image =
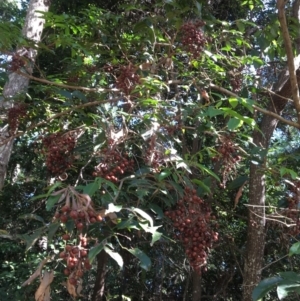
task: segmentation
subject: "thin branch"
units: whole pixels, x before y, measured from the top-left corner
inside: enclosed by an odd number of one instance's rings
[[[261,271],[265,269],[271,265],[283,259],[284,258],[289,256],[289,254],[285,255],[274,261],[273,261],[262,268]]]
[[[71,108],[67,109],[62,112],[56,114],[51,117],[47,118],[47,119],[36,124],[34,124],[30,126],[23,132],[19,132],[13,135],[8,138],[3,140],[0,142],[0,146],[5,144],[9,142],[11,140],[21,136],[27,133],[27,132],[43,125],[46,125],[53,120],[66,115],[71,112],[75,110],[91,106],[94,106],[109,102],[117,102],[121,99],[119,98],[115,98],[111,99],[96,101],[78,105]]]
[[[300,129],[300,124],[286,119],[281,116],[280,115],[265,109],[259,107],[255,105],[253,105],[253,108],[258,111],[264,114],[271,116],[284,123],[294,127]],[[222,87],[215,85],[211,83],[210,86],[212,89],[217,90],[229,96],[235,97],[239,98],[240,96]]]
[[[81,86],[74,86],[61,83],[58,83],[54,82],[41,78],[40,78],[18,71],[16,73],[29,79],[46,84],[54,86],[56,86],[68,89],[85,91],[88,92],[120,92],[120,90],[118,89],[113,88],[109,89],[103,88],[89,88]]]
[[[285,1],[283,0],[277,0],[278,16],[281,27],[282,35],[284,42],[287,57],[289,73],[293,98],[295,108],[297,112],[298,125],[299,124],[300,126],[300,105],[299,90],[296,73],[294,62],[294,58],[292,46],[288,29],[288,27],[285,14]]]
[[[278,94],[271,90],[266,88],[262,87],[262,89],[269,93],[273,95],[289,102],[293,102],[293,100],[291,99]]]

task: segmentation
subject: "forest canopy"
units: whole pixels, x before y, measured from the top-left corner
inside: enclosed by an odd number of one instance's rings
[[[221,0],[215,1],[177,0],[109,1],[95,0],[75,1],[47,0],[13,1],[5,0],[0,3],[0,265],[0,301],[26,301],[175,300],[209,301],[296,300],[300,298],[299,189],[300,105],[299,88],[300,46],[299,31],[300,1]]]

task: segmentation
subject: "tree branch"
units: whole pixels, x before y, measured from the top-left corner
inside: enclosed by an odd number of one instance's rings
[[[108,102],[117,102],[121,99],[119,98],[114,98],[112,99],[96,101],[78,105],[71,108],[67,109],[62,112],[56,114],[36,124],[33,124],[26,129],[26,131],[22,132],[18,132],[18,133],[0,141],[0,146],[5,144],[9,141],[23,135],[29,131],[37,128],[43,125],[46,125],[53,120],[66,115],[67,114],[77,109],[79,109],[87,107],[94,106]]]
[[[286,119],[279,115],[275,113],[259,107],[255,105],[253,105],[253,108],[258,111],[264,114],[269,115],[284,123],[294,127],[300,129],[300,124]],[[215,85],[211,83],[210,86],[212,89],[217,90],[229,96],[239,98],[240,96],[222,87]]]
[[[120,92],[120,90],[118,89],[113,88],[109,89],[101,88],[89,88],[81,86],[75,86],[59,83],[57,83],[44,79],[33,76],[20,71],[17,71],[16,73],[29,79],[46,84],[54,86],[56,86],[68,89],[85,91],[86,92]]]
[[[283,0],[277,0],[278,16],[281,27],[282,35],[284,42],[287,57],[289,73],[290,77],[291,87],[295,109],[296,109],[297,113],[298,124],[300,124],[300,108],[299,89],[297,79],[296,71],[294,63],[294,58],[292,46],[286,20],[285,11],[285,1]]]

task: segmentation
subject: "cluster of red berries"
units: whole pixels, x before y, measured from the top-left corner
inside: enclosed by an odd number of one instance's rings
[[[238,74],[240,75],[235,75],[235,76],[230,78],[230,84],[232,88],[232,91],[236,93],[241,91],[242,87],[242,75]]]
[[[70,240],[75,241],[70,234],[66,233],[61,237],[66,243],[65,249],[59,255],[59,257],[66,261],[66,268],[64,269],[64,273],[68,278],[69,283],[74,286],[77,285],[78,281],[83,275],[85,271],[91,269],[91,265],[87,257],[89,250],[87,237],[83,234],[84,230],[86,233],[89,225],[98,222],[102,222],[105,215],[105,212],[96,212],[92,201],[89,195],[80,193],[73,188],[75,187],[68,186],[68,187],[54,193],[56,195],[62,195],[64,201],[61,205],[61,201],[54,216],[54,220],[59,220],[63,223],[67,223],[68,220],[74,220],[74,227],[73,234],[77,232],[79,244],[75,246]]]
[[[57,211],[54,216],[57,220],[59,219],[62,223],[66,223],[70,219],[74,220],[76,229],[80,231],[81,231],[87,226],[94,223],[103,221],[103,219],[101,215],[96,213],[93,209],[91,209],[87,211],[83,209],[72,209],[68,206],[66,205],[61,208],[61,211]]]
[[[298,190],[300,190],[300,181],[298,181],[293,183],[293,186],[291,186],[290,191],[292,192],[290,196],[287,198],[288,206],[287,210],[286,211],[286,216],[290,219],[292,220],[295,225],[294,227],[290,227],[289,230],[289,234],[293,236],[298,236],[300,233],[300,221],[299,216],[300,218],[299,211],[299,202],[298,197],[299,193]]]
[[[72,84],[73,83],[78,83],[79,79],[79,74],[72,74],[74,75],[70,75],[67,79],[67,82]]]
[[[10,70],[8,71],[14,72],[18,71],[18,70],[26,65],[26,60],[29,58],[25,56],[27,55],[21,56],[19,54],[15,53],[12,57],[12,61],[11,61],[8,69]]]
[[[55,133],[42,138],[42,143],[44,148],[42,151],[43,154],[46,155],[46,165],[48,170],[54,175],[60,175],[72,166],[72,163],[74,159],[73,152],[74,148],[76,144],[76,140],[75,136],[71,133]]]
[[[181,31],[182,39],[182,43],[185,49],[190,53],[191,53],[194,58],[198,58],[202,53],[204,48],[208,41],[202,29],[200,28],[205,25],[205,21],[199,20],[195,22],[188,22],[183,25],[182,26],[180,30]]]
[[[95,171],[94,171],[92,176],[105,178],[107,180],[115,183],[119,181],[119,177],[125,173],[129,172],[134,170],[134,160],[129,158],[127,153],[122,155],[118,150],[110,148],[106,148],[101,151],[100,158],[101,162],[95,167]]]
[[[129,66],[125,66],[121,67],[121,71],[119,76],[117,78],[116,83],[116,87],[122,91],[127,95],[129,95],[132,91],[140,82],[140,78],[138,74],[137,73],[136,74],[137,68],[132,65],[127,65]]]
[[[98,67],[94,65],[85,65],[85,68],[88,73],[90,73],[94,74],[98,69]]]
[[[87,238],[82,236],[81,235],[78,245],[66,244],[65,249],[58,256],[66,262],[66,267],[64,270],[64,276],[68,276],[68,280],[71,285],[75,286],[78,284],[78,280],[84,276],[84,272],[91,269],[91,265],[89,259],[87,258],[88,254],[87,243]],[[70,234],[66,234],[61,237],[67,242],[70,238]]]
[[[236,147],[233,142],[229,136],[224,136],[220,139],[222,144],[218,147],[217,152],[218,150],[218,156],[217,156],[211,159],[214,161],[222,160],[222,182],[220,185],[221,189],[226,187],[226,183],[230,174],[236,170],[236,167],[238,163],[242,160],[241,156],[237,155],[237,151]]]
[[[113,73],[114,67],[110,64],[105,64],[103,68],[105,72],[111,73],[112,71]]]
[[[213,227],[217,228],[217,224],[214,221],[215,217],[211,215],[211,209],[209,205],[204,202],[201,198],[197,196],[196,190],[186,187],[185,189],[184,198],[178,201],[177,205],[175,210],[165,212],[165,215],[172,220],[176,236],[183,244],[191,266],[196,272],[201,273],[205,268],[207,262],[208,252],[213,246],[213,243],[218,240],[218,233],[213,230]]]
[[[7,114],[8,118],[8,122],[10,134],[11,134],[15,133],[20,123],[25,116],[26,118],[27,112],[27,106],[24,104],[16,104],[15,106],[9,109]]]

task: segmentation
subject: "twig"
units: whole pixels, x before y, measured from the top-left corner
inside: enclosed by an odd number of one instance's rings
[[[116,195],[113,199],[113,203],[115,203],[120,193],[122,187],[125,180],[130,179],[136,178],[135,177],[135,175],[130,175],[130,176],[123,178],[120,182],[117,194]]]
[[[77,109],[83,108],[85,107],[94,106],[108,102],[117,102],[121,99],[119,98],[115,98],[111,99],[96,101],[78,105],[71,108],[67,109],[62,112],[58,113],[47,119],[36,124],[34,124],[30,126],[23,132],[19,132],[13,135],[8,138],[3,140],[0,142],[0,146],[1,146],[13,139],[21,136],[25,134],[29,131],[43,125],[46,125],[53,120],[63,116]]]
[[[89,88],[81,86],[74,86],[61,83],[57,83],[44,79],[33,76],[20,71],[17,71],[16,73],[29,79],[46,84],[54,86],[56,86],[68,89],[85,91],[88,92],[120,92],[120,90],[119,89],[111,88],[110,89],[104,88]]]
[[[286,2],[283,0],[277,0],[278,16],[281,27],[282,35],[284,42],[287,58],[289,72],[291,87],[293,98],[295,108],[297,112],[298,125],[299,124],[300,126],[300,108],[299,89],[298,85],[296,72],[294,62],[294,58],[292,46],[288,29],[288,27],[285,14],[285,6]]]
[[[290,256],[288,255],[289,254],[285,255],[278,259],[268,264],[261,269],[261,271],[265,269],[271,265],[283,259],[284,258]]]

